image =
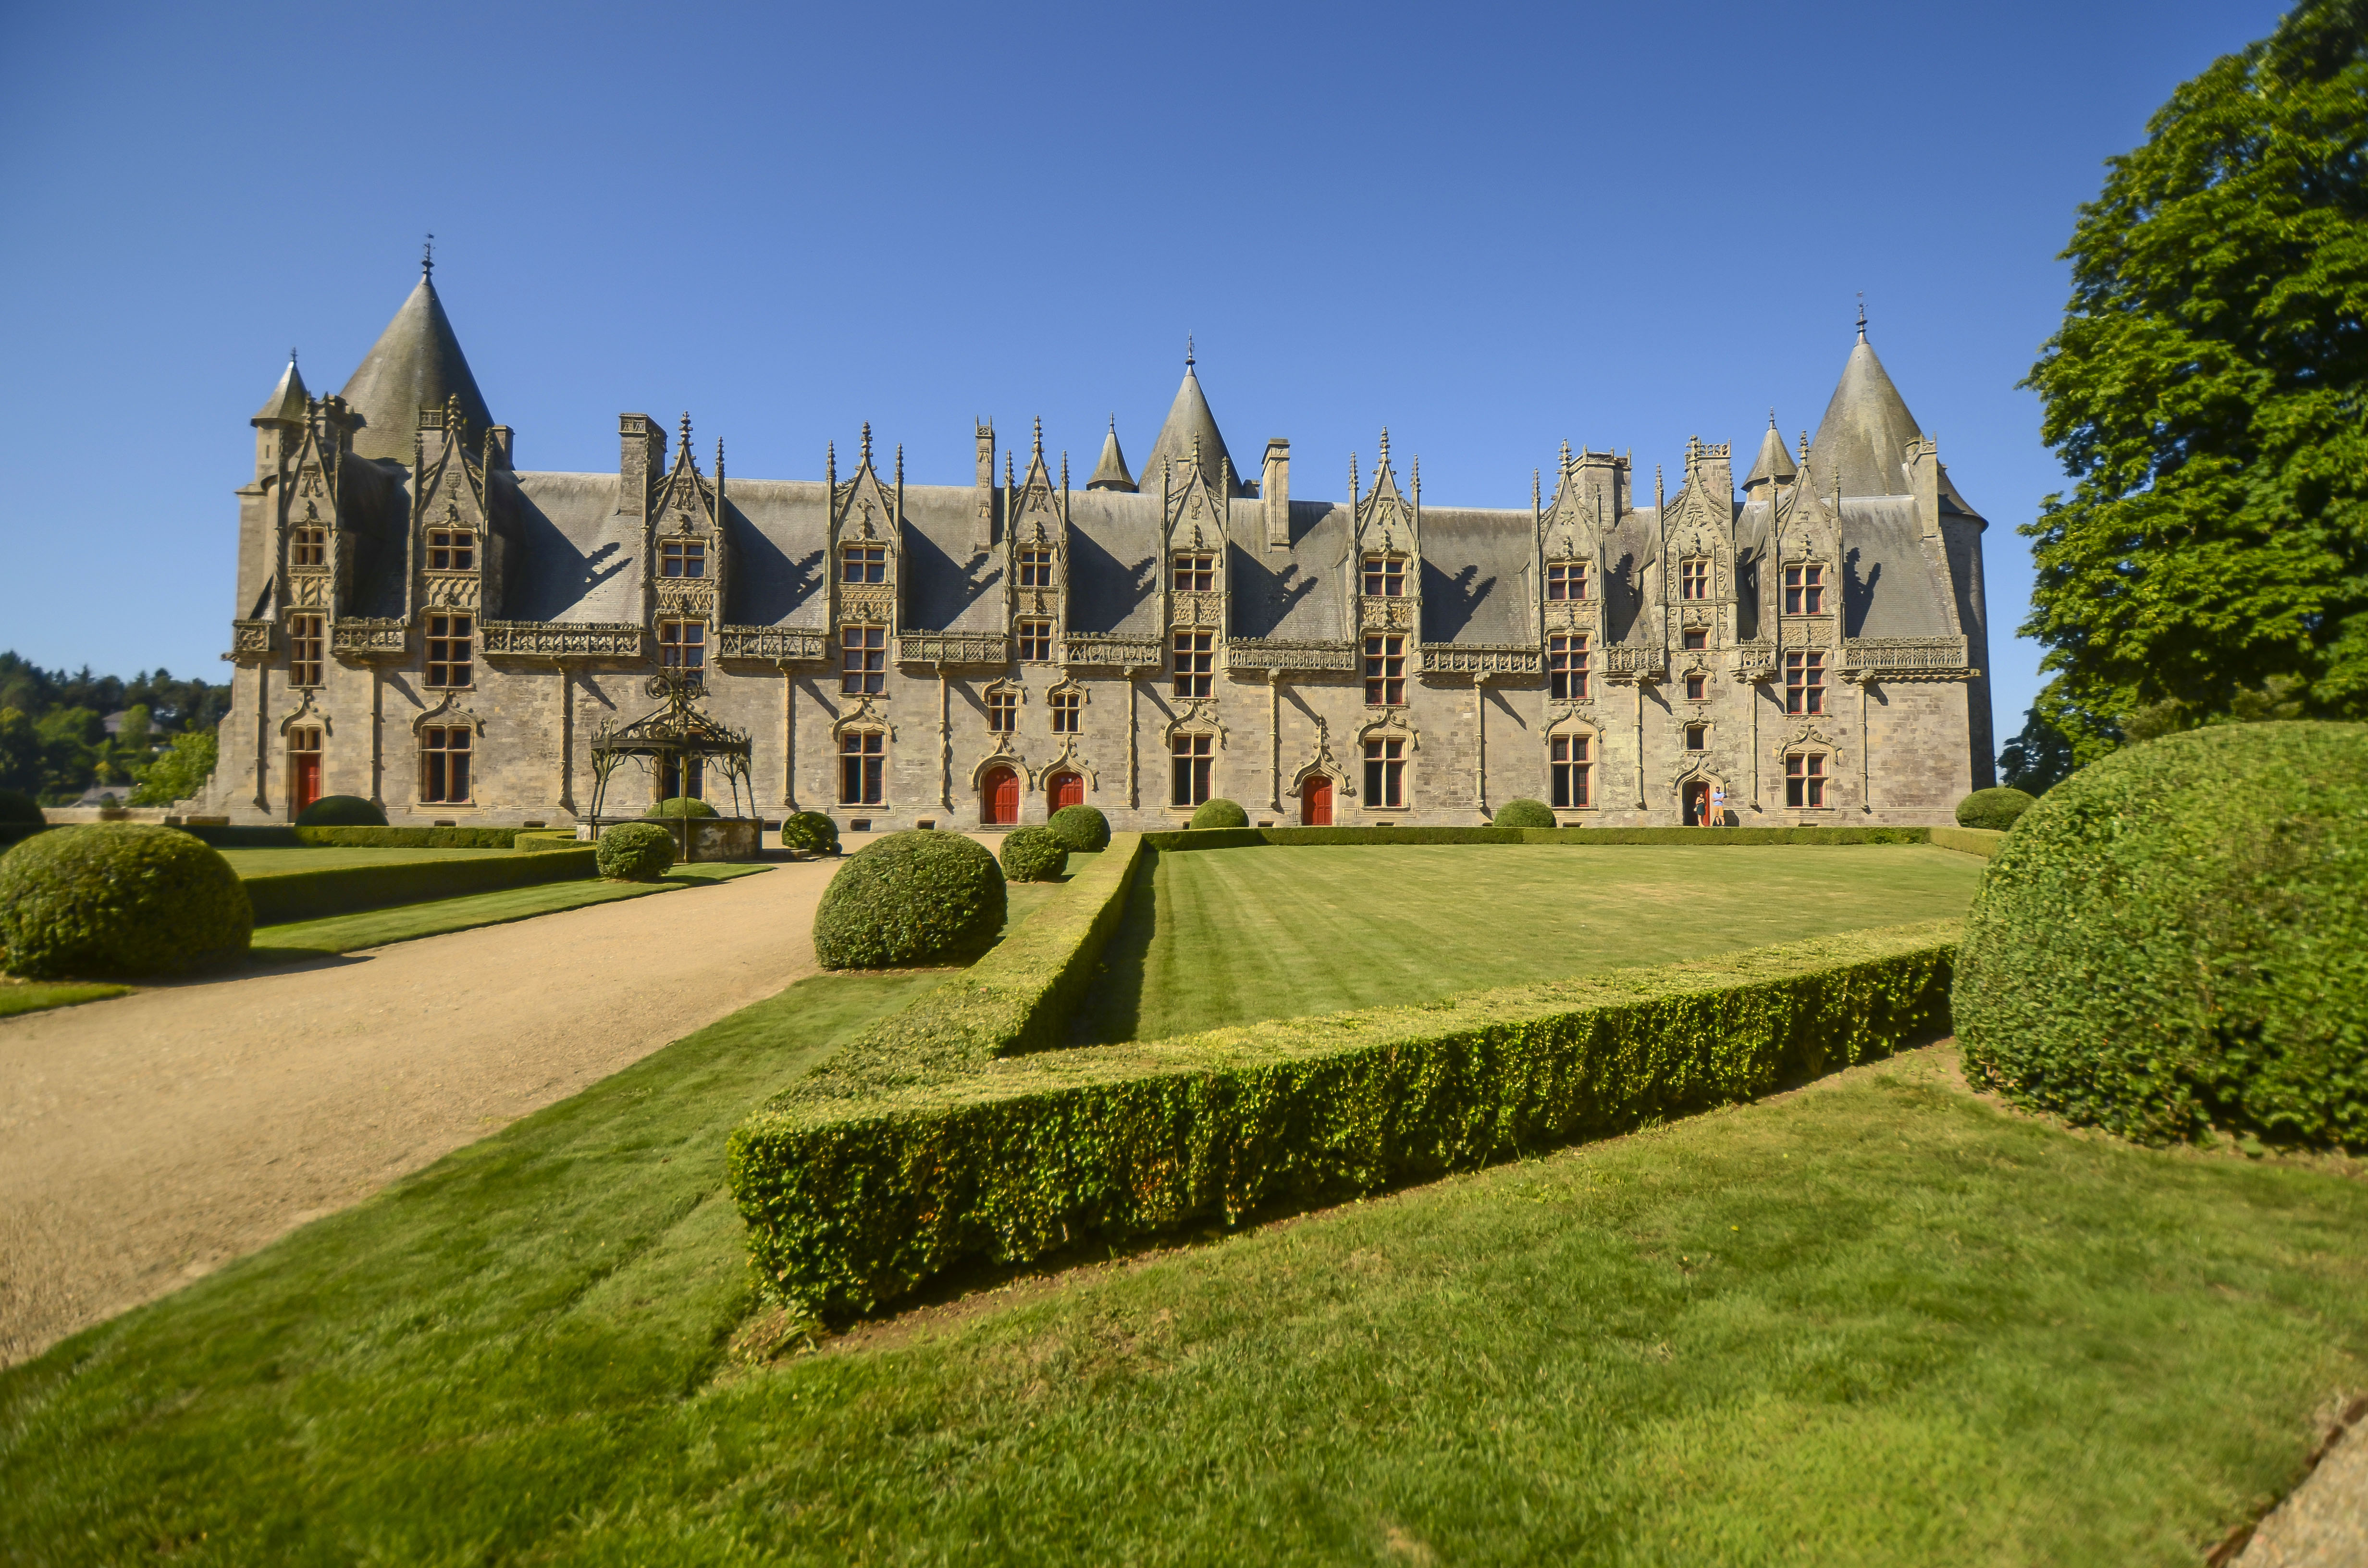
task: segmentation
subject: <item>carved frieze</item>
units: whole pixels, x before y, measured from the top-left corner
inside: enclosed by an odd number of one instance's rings
[[[725,625],[717,630],[718,656],[723,659],[819,662],[827,657],[828,641],[820,631],[785,628]]]
[[[296,607],[313,609],[324,608],[330,603],[331,581],[325,569],[291,569],[289,579],[291,600]]]
[[[1359,598],[1359,624],[1363,632],[1407,632],[1415,630],[1419,602],[1407,598],[1360,595]]]
[[[330,630],[332,650],[339,658],[354,660],[403,655],[407,650],[407,624],[400,619],[348,618],[334,622]]]
[[[1967,640],[1961,635],[1927,638],[1850,639],[1843,642],[1840,664],[1843,678],[1856,680],[1964,680],[1979,675],[1969,665]]]
[[[1161,639],[1097,634],[1070,634],[1064,637],[1064,662],[1071,666],[1091,668],[1157,668],[1165,662],[1165,648]]]
[[[278,623],[272,619],[233,619],[232,648],[225,657],[238,663],[250,664],[268,659],[273,653],[278,639]]]
[[[467,573],[430,573],[426,574],[424,582],[426,604],[435,608],[461,610],[473,610],[479,608],[481,597],[481,580],[474,572]]]
[[[894,608],[894,589],[884,585],[841,586],[838,597],[838,614],[843,622],[874,623],[884,624],[893,621]]]
[[[1591,632],[1596,631],[1600,618],[1594,601],[1546,601],[1543,612],[1544,629],[1550,632]]]
[[[1214,629],[1223,625],[1224,591],[1217,589],[1205,590],[1175,590],[1170,597],[1170,621],[1174,626]]]
[[[712,619],[716,608],[716,595],[712,583],[671,581],[663,583],[656,590],[654,602],[656,618],[664,619]]]
[[[1540,649],[1527,644],[1477,644],[1426,643],[1420,646],[1419,672],[1423,674],[1473,674],[1535,675],[1543,668]]]
[[[1613,643],[1596,650],[1596,667],[1606,678],[1620,681],[1659,678],[1667,670],[1667,650],[1654,646]]]
[[[1010,661],[1009,639],[1000,633],[974,632],[928,632],[901,634],[897,639],[899,661],[908,663],[980,665],[1005,665]]]
[[[1292,671],[1354,671],[1360,666],[1360,650],[1347,642],[1297,641],[1264,639],[1229,639],[1225,646],[1228,667]]]
[[[484,621],[478,626],[486,657],[557,658],[645,658],[649,633],[641,623]]]

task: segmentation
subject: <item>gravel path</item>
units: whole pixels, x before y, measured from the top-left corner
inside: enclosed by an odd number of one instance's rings
[[[156,1297],[646,1055],[814,971],[810,922],[837,862],[794,863],[724,883],[389,946],[297,969],[154,988],[119,999],[0,1021],[0,1366],[28,1358],[70,1333]]]

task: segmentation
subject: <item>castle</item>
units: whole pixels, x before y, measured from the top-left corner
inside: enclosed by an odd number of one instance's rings
[[[1689,440],[1676,494],[1636,494],[1627,457],[1566,447],[1525,508],[1483,509],[1425,503],[1417,460],[1402,474],[1384,431],[1369,473],[1351,457],[1345,501],[1296,499],[1288,440],[1269,440],[1253,474],[1235,465],[1188,355],[1182,385],[1139,471],[1129,469],[1113,423],[1082,487],[1034,433],[1021,455],[977,425],[973,486],[910,486],[864,430],[844,474],[834,447],[819,481],[741,480],[644,415],[623,414],[614,474],[518,470],[427,270],[339,396],[311,397],[292,361],[255,418],[255,474],[240,494],[233,696],[209,793],[187,807],[245,821],[283,821],[323,792],[371,798],[398,824],[571,822],[592,812],[592,737],[646,710],[654,674],[696,685],[704,712],[747,736],[746,785],[760,815],[820,809],[851,830],[1014,825],[1085,801],[1122,828],[1176,825],[1213,795],[1269,824],[1478,824],[1516,796],[1545,801],[1566,824],[1696,823],[1722,794],[1727,821],[1748,825],[1939,824],[1993,775],[1980,517],[1964,500],[1860,330],[1816,438],[1791,451],[1771,425],[1736,496],[1729,446]],[[602,815],[632,815],[678,789],[729,802],[721,779],[659,769],[610,779]]]

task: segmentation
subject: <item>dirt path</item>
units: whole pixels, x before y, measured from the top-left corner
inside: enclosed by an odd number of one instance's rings
[[[809,932],[814,905],[837,863],[796,863],[721,884],[404,943],[293,970],[163,987],[115,1000],[0,1021],[0,1366],[26,1359],[69,1333],[160,1295],[527,1113],[562,1098],[814,970]]]

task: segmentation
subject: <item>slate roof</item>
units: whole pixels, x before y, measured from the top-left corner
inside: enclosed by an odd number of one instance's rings
[[[414,456],[418,410],[429,406],[441,407],[455,395],[474,438],[494,422],[429,277],[425,273],[343,390],[344,401],[365,421],[354,438],[353,449],[363,457],[408,462]]]
[[[1113,415],[1097,468],[1087,483],[1087,489],[1093,490],[1135,491],[1137,485],[1127,467],[1116,431]]]
[[[1923,434],[1861,331],[1813,441],[1810,462],[1823,489],[1838,472],[1845,497],[1911,494],[1903,460],[1907,444]]]
[[[256,421],[270,420],[300,423],[305,419],[309,393],[299,373],[293,356],[269,395],[252,419]]]
[[[1231,459],[1189,357],[1185,374],[1166,420],[1145,460],[1140,483],[1145,490],[1157,493],[1163,465],[1171,459],[1183,466],[1194,461],[1195,453],[1212,489],[1220,483],[1221,464]],[[1232,495],[1246,494],[1238,465],[1234,463]]]

